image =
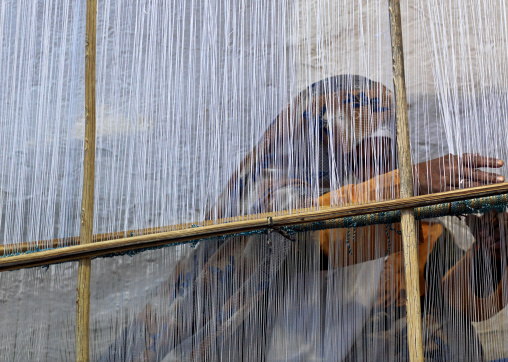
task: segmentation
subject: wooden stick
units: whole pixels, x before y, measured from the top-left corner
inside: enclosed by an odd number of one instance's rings
[[[389,6],[391,37],[393,70],[394,85],[396,108],[396,117],[397,139],[399,161],[400,197],[405,198],[413,196],[413,187],[412,166],[410,148],[404,65],[402,30],[400,4],[399,0],[388,0]],[[410,361],[423,361],[422,325],[421,316],[417,237],[414,213],[414,208],[401,209],[401,226],[403,246],[405,276],[407,291],[407,315],[408,345]]]
[[[72,246],[51,250],[0,258],[0,271],[12,270],[56,263],[78,259],[84,257],[96,257],[108,254],[177,243],[204,238],[238,233],[270,228],[325,221],[339,218],[384,212],[440,204],[452,201],[457,201],[486,196],[508,193],[508,183],[484,186],[427,195],[348,206],[340,208],[331,208],[298,214],[268,217],[199,227],[125,238],[81,245]]]
[[[271,213],[255,214],[221,219],[213,221],[204,221],[166,226],[107,233],[97,234],[93,236],[93,243],[137,236],[155,234],[172,231],[191,229],[196,230],[195,225],[204,226],[216,225],[224,223],[239,222],[248,220],[265,219],[268,217],[274,217],[290,215],[296,215],[304,217],[317,210],[313,209],[295,209],[276,213]],[[503,194],[508,193],[508,183],[495,184],[468,189],[464,189],[423,196],[404,198],[402,207],[407,208],[419,207],[431,205],[442,204],[449,202]],[[71,237],[65,238],[0,245],[0,265],[1,263],[1,255],[7,255],[29,251],[34,251],[37,247],[41,249],[52,249],[73,246],[79,244],[79,237]],[[342,210],[344,211],[355,206],[348,206],[341,208],[332,208],[324,206],[318,209],[324,211]],[[356,213],[351,209],[350,217],[374,212]],[[372,207],[378,203],[363,204],[368,208]],[[381,201],[378,205],[382,207],[387,201]],[[377,212],[390,211],[394,210],[381,210]],[[330,220],[335,218],[331,217],[323,220]],[[362,205],[359,210],[364,210]]]
[[[101,242],[103,241],[150,234],[186,229],[198,226],[204,226],[248,220],[277,216],[299,213],[305,213],[309,211],[314,211],[318,208],[307,208],[303,209],[298,209],[282,211],[277,213],[269,213],[253,214],[249,215],[232,217],[215,220],[198,221],[190,223],[185,223],[165,226],[114,232],[97,234],[93,236],[92,242]],[[0,256],[31,251],[38,249],[48,249],[62,247],[67,247],[79,244],[79,237],[74,236],[72,237],[34,241],[0,245]],[[324,206],[319,209],[329,209],[329,206]]]
[[[85,128],[84,151],[84,169],[80,237],[79,242],[81,247],[91,244],[93,235],[93,215],[95,171],[95,149],[96,115],[95,87],[96,81],[96,42],[97,12],[97,0],[87,0],[85,67]],[[79,260],[77,288],[76,313],[76,361],[89,362],[89,332],[90,310],[90,287],[91,257],[85,257]]]

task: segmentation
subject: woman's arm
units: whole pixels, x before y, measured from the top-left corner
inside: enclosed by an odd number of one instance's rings
[[[504,165],[503,161],[478,155],[465,154],[461,156],[449,155],[414,165],[414,171],[415,183],[418,187],[417,194],[427,194],[451,190],[460,187],[480,186],[489,183],[504,182],[504,177],[494,173],[483,172],[477,168],[484,167],[500,168]],[[390,252],[401,251],[400,224],[394,224],[392,230],[387,231],[385,225],[375,225],[350,229],[323,230],[316,236],[324,253],[332,260],[336,257],[336,267],[345,266],[381,257]],[[319,206],[343,206],[399,198],[399,180],[398,169],[390,172],[374,177],[364,182],[354,185],[349,185],[321,196],[317,201]]]
[[[506,304],[506,297],[503,298],[508,281],[508,274],[506,268],[506,261],[507,247],[506,242],[508,235],[507,225],[508,217],[506,213],[499,214],[494,211],[479,217],[472,215],[467,217],[466,221],[475,237],[476,241],[461,260],[443,277],[443,291],[446,302],[464,314],[473,321],[481,321],[489,318],[498,313]]]

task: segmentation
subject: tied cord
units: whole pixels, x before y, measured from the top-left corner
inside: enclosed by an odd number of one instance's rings
[[[284,230],[281,228],[273,226],[273,219],[272,217],[268,217],[267,219],[268,225],[267,231],[276,232],[285,238],[293,242],[295,242],[296,241],[294,237],[290,235]]]

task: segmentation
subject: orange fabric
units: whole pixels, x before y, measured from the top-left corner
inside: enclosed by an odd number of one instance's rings
[[[385,266],[383,272],[384,278],[380,278],[382,284],[380,289],[377,304],[387,306],[393,304],[399,306],[406,305],[406,285],[404,267],[404,260],[403,251],[391,254],[385,261]],[[430,253],[439,237],[443,232],[443,228],[440,224],[421,221],[419,224],[419,243],[418,250],[419,270],[420,296],[424,295],[427,286],[424,277],[424,268]]]
[[[332,191],[321,196],[318,200],[320,206],[330,206],[333,204],[337,204],[343,206],[350,204],[355,204],[399,198],[399,177],[398,170],[394,170],[394,171],[375,177],[363,183],[351,185],[347,185],[337,190]]]
[[[319,240],[322,251],[326,254],[334,267],[341,267],[385,256],[387,251],[396,252],[401,249],[400,224],[394,224],[390,230],[386,225],[375,225],[345,229],[323,230],[319,232]],[[321,196],[318,200],[320,206],[356,204],[395,198],[399,197],[399,181],[398,170],[381,175],[360,184],[346,186]]]
[[[383,283],[378,300],[379,304],[389,305],[394,303],[399,306],[405,304],[406,298],[406,288],[402,247],[402,239],[400,235],[400,222],[388,227],[384,225],[372,225],[358,228],[325,230],[319,231],[319,240],[322,251],[326,254],[334,267],[341,267],[382,257],[389,251],[385,264]],[[318,200],[320,206],[356,204],[397,198],[399,194],[399,180],[398,169],[389,173],[384,174],[357,185],[349,185],[321,196]],[[420,289],[421,295],[425,293],[424,267],[428,257],[443,230],[440,224],[426,222],[418,222],[419,255],[419,269]]]

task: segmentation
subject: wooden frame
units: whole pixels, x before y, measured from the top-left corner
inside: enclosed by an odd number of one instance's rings
[[[59,239],[37,243],[46,243],[56,249],[0,258],[0,271],[12,270],[74,260],[79,260],[77,289],[76,332],[76,361],[89,361],[90,270],[91,266],[91,258],[107,254],[183,242],[190,240],[278,227],[324,221],[339,218],[383,212],[401,210],[401,219],[404,253],[404,263],[406,272],[408,324],[408,342],[411,361],[423,361],[423,355],[418,274],[418,264],[414,210],[417,207],[440,204],[449,202],[508,193],[508,183],[480,187],[414,197],[412,175],[404,68],[403,49],[400,6],[399,0],[388,0],[390,19],[393,66],[400,173],[401,199],[347,206],[342,208],[323,208],[319,210],[294,210],[290,213],[252,215],[242,218],[235,218],[232,223],[222,219],[217,225],[210,222],[203,222],[201,227],[193,228],[191,223],[168,227],[138,231],[144,235],[128,237],[130,232],[93,235],[93,216],[95,169],[95,131],[96,103],[95,105],[97,0],[87,0],[86,31],[85,110],[84,169],[80,238]],[[37,242],[0,246],[0,254],[7,254],[11,252],[24,252],[36,247]],[[58,248],[70,240],[78,245]],[[161,231],[169,228],[173,231]]]
[[[400,185],[400,197],[405,198],[413,196],[413,183],[407,106],[402,32],[400,0],[388,0],[389,11],[394,85],[396,109],[396,121]],[[413,208],[406,208],[401,210],[401,226],[403,245],[405,279],[407,290],[407,298],[406,302],[407,312],[408,345],[410,361],[423,361],[422,324],[421,315],[418,258],[418,250],[415,219]]]
[[[0,258],[0,271],[5,271],[64,262],[78,259],[84,257],[96,257],[114,253],[120,253],[132,250],[186,242],[186,241],[272,228],[279,228],[284,226],[299,225],[326,221],[348,217],[423,207],[440,204],[445,213],[449,213],[450,205],[442,205],[451,202],[508,193],[508,183],[491,185],[399,199],[389,200],[348,206],[340,208],[324,208],[319,210],[291,213],[250,215],[242,220],[215,224],[210,222],[200,227],[192,227],[192,223],[173,226],[176,230],[166,231],[102,241],[86,244],[63,247],[54,249]],[[97,237],[106,237],[117,234],[102,234]],[[508,195],[504,195],[503,200],[508,200]],[[481,198],[478,203],[482,202]]]
[[[84,151],[84,166],[80,236],[79,243],[83,246],[92,243],[93,233],[93,218],[95,171],[95,148],[96,126],[96,39],[97,17],[97,0],[87,0],[86,23],[85,75],[85,128]],[[90,310],[90,292],[91,258],[85,257],[79,260],[77,288],[76,311],[76,361],[89,362],[89,332]]]

